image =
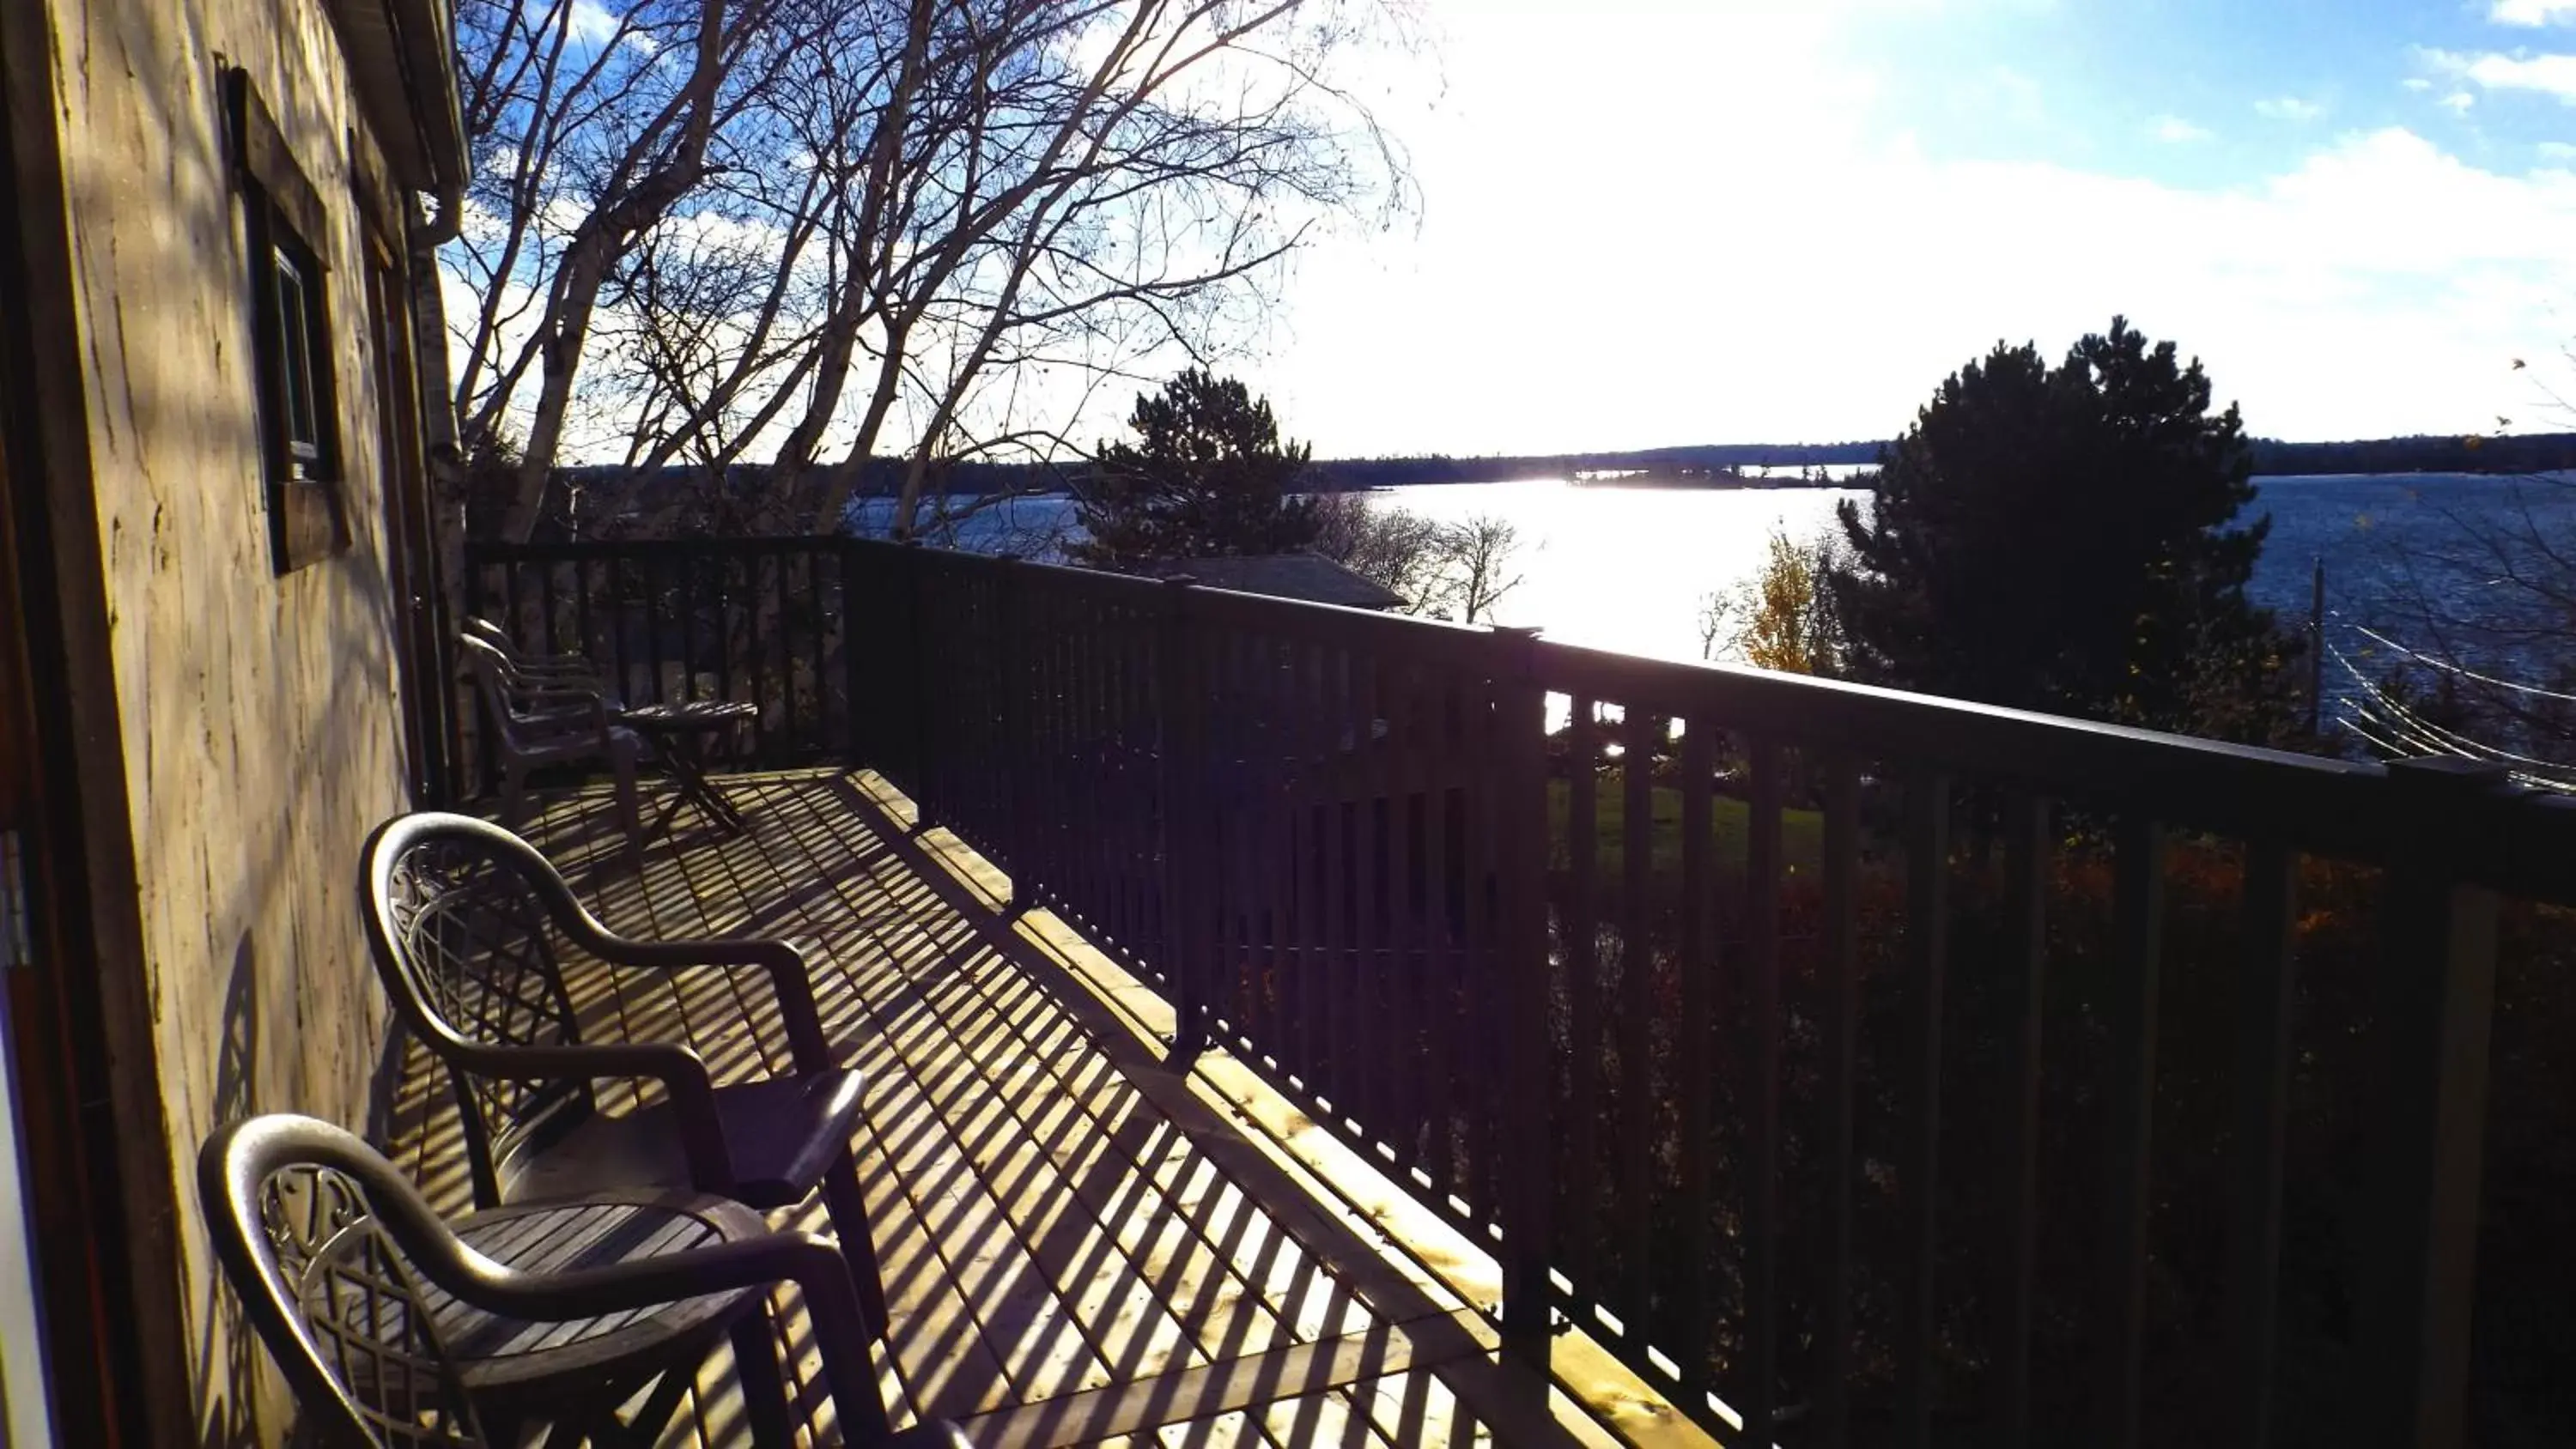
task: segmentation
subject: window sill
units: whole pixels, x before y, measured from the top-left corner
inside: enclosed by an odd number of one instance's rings
[[[272,506],[272,541],[277,575],[284,576],[348,551],[351,540],[341,513],[338,485],[330,480],[307,478],[272,478],[269,489]]]

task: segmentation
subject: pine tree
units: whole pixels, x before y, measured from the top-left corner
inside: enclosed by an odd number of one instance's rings
[[[2243,595],[2270,521],[2237,522],[2252,495],[2250,453],[2235,406],[2212,415],[2210,386],[2197,360],[2180,366],[2173,343],[2150,343],[2116,316],[2108,333],[2084,337],[2053,370],[2032,345],[2002,346],[1948,378],[1905,434],[1885,451],[1866,516],[1848,500],[1838,510],[1851,553],[1830,576],[1853,678],[1978,701],[2241,738],[2266,738],[2284,725],[2287,640]]]
[[[1156,393],[1139,394],[1129,424],[1138,441],[1104,444],[1082,491],[1078,518],[1090,537],[1071,551],[1077,560],[1100,568],[1130,568],[1155,559],[1289,552],[1315,544],[1323,525],[1312,502],[1293,493],[1310,455],[1306,444],[1283,444],[1267,399],[1254,399],[1239,380],[1218,378],[1195,368],[1184,371]]]

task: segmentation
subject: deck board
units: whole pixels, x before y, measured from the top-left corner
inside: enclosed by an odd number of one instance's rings
[[[1157,1446],[1494,1444],[1501,1435],[1469,1405],[1515,1375],[1455,1302],[1388,1304],[1382,1265],[1354,1264],[1313,1203],[1285,1203],[1223,1119],[1139,1074],[1159,1071],[1133,1041],[1103,1035],[1101,1007],[970,902],[904,836],[904,816],[836,770],[731,777],[725,784],[755,826],[747,838],[715,838],[691,812],[651,847],[639,876],[612,840],[607,800],[594,791],[560,797],[524,829],[614,930],[642,936],[781,935],[807,947],[827,1037],[865,1079],[858,1155],[893,1318],[876,1358],[880,1383],[899,1424],[925,1413],[965,1420],[978,1444],[1128,1443]],[[588,1034],[688,1041],[723,1082],[785,1068],[785,1037],[758,973],[617,971],[583,961],[570,966]],[[415,1046],[391,1101],[391,1144],[436,1204],[454,1211],[469,1205],[446,1084]],[[748,1442],[722,1353],[664,1437],[665,1445],[714,1447]],[[808,1337],[791,1301],[781,1305],[796,1393],[818,1443],[833,1440]],[[1512,1442],[1577,1442],[1541,1416],[1514,1416]],[[775,1216],[777,1223],[829,1231],[819,1203]],[[628,1087],[602,1094],[612,1112],[640,1100]]]

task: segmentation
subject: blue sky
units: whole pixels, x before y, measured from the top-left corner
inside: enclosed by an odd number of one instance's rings
[[[1410,146],[1422,210],[1391,230],[1350,223],[1302,259],[1261,345],[1233,363],[1322,454],[1507,451],[1885,436],[1901,427],[1944,374],[2000,339],[2037,341],[2051,355],[2118,312],[2203,358],[2223,399],[2240,399],[2254,432],[2298,438],[2576,426],[2538,392],[2576,389],[2576,193],[2576,0],[2435,0],[2419,5],[2319,0],[1583,0],[1434,0],[1419,54],[1382,56],[1366,78],[1381,115]]]

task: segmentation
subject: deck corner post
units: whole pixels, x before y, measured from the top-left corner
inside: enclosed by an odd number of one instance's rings
[[[1539,630],[1517,628],[1495,630],[1496,812],[1505,1004],[1501,1015],[1502,1041],[1494,1059],[1501,1076],[1503,1264],[1502,1328],[1507,1352],[1540,1369],[1549,1363],[1554,1298],[1549,1271],[1551,1198],[1556,1177],[1550,1117],[1551,1088],[1547,900],[1546,692],[1539,678]]]
[[[2462,759],[2392,760],[2388,777],[2391,826],[2385,934],[2378,989],[2375,1055],[2385,1096],[2375,1120],[2363,1281],[2357,1285],[2364,1398],[2361,1441],[2417,1449],[2450,1449],[2463,1443],[2496,955],[2497,893],[2464,876],[2462,862],[2478,855],[2480,806],[2507,788],[2502,766]]]
[[[1164,1061],[1176,1071],[1186,1072],[1206,1045],[1213,935],[1204,928],[1214,905],[1208,898],[1206,863],[1213,858],[1216,842],[1201,836],[1217,819],[1209,798],[1210,763],[1207,750],[1206,693],[1192,621],[1195,578],[1181,574],[1164,579],[1155,682],[1158,708],[1160,806],[1157,819],[1163,948],[1174,1016],[1173,1037]]]

